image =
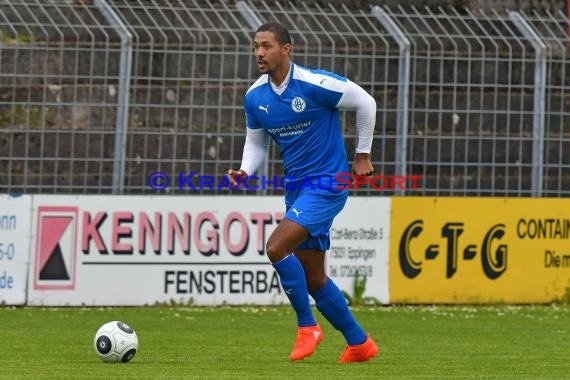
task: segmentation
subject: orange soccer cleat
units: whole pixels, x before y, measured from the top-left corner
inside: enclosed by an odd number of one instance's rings
[[[378,348],[375,342],[371,338],[369,334],[366,340],[361,344],[352,346],[350,345],[346,346],[346,347],[339,359],[339,363],[363,362],[367,361],[373,357],[377,356],[378,352]]]
[[[303,327],[299,327],[298,330],[293,349],[290,355],[290,359],[294,361],[303,359],[312,355],[316,347],[324,338],[323,332],[318,324],[314,326]]]

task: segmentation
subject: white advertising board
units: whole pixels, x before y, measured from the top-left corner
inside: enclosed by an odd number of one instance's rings
[[[24,195],[20,196],[0,195],[0,304],[9,305],[21,305],[25,303],[29,257],[30,235],[30,228],[31,196]]]
[[[330,232],[331,247],[326,257],[327,274],[332,278],[339,288],[354,297],[354,291],[355,274],[359,274],[359,280],[366,279],[366,285],[363,297],[385,304],[389,303],[388,279],[389,267],[390,207],[391,202],[389,197],[349,197],[345,207],[335,220]]]
[[[190,303],[201,305],[236,304],[268,304],[287,302],[281,292],[277,275],[267,260],[264,242],[282,216],[282,199],[267,197],[176,196],[168,197],[134,196],[54,196],[34,196],[34,238],[28,300],[29,305],[140,305],[167,302]]]
[[[28,294],[28,305],[141,305],[167,302],[188,303],[199,305],[244,304],[272,304],[288,302],[280,287],[279,280],[265,253],[265,242],[283,216],[284,204],[282,197],[190,196],[78,196],[47,195],[34,197],[31,263]],[[338,220],[342,230],[347,226],[351,228],[383,228],[383,219],[370,215],[363,218],[358,201],[355,206],[345,208]],[[382,239],[366,240],[359,246],[341,237],[334,244],[355,250],[383,243]],[[384,297],[379,278],[384,270],[374,266],[374,272],[368,282],[375,285],[370,296]],[[351,279],[348,273],[340,272],[334,276],[349,286]],[[346,259],[350,266],[361,265],[352,252]],[[376,261],[384,254],[383,248],[374,250]],[[334,258],[329,265],[344,265],[344,261]],[[369,264],[372,258],[368,253],[362,262]],[[368,213],[372,203],[363,203]],[[378,216],[386,211],[380,207]]]

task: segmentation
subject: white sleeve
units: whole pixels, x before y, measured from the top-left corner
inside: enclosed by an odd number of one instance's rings
[[[370,153],[375,125],[376,119],[376,102],[374,98],[358,85],[348,79],[347,87],[336,108],[347,110],[356,110],[356,127],[358,135],[358,140],[356,153]]]
[[[269,141],[269,137],[263,128],[254,129],[250,128],[246,128],[247,130],[243,153],[242,161],[240,169],[244,171],[249,175],[253,175],[265,159],[267,149]]]

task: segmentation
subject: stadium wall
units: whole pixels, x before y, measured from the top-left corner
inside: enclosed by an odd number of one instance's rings
[[[0,303],[6,305],[61,306],[146,305],[158,303],[176,303],[202,305],[243,304],[269,305],[286,302],[276,274],[268,263],[264,250],[267,237],[283,216],[281,197],[263,196],[242,198],[214,196],[166,196],[30,195],[15,197],[5,195],[0,198]],[[331,232],[331,247],[327,255],[326,272],[352,297],[356,273],[367,280],[364,298],[382,304],[495,303],[547,303],[568,298],[570,286],[570,252],[567,247],[570,231],[570,199],[401,197],[351,197],[343,213],[336,219]]]
[[[35,194],[158,194],[146,184],[149,174],[159,171],[172,176],[181,171],[215,176],[240,163],[244,139],[243,95],[258,76],[250,40],[259,22],[281,21],[290,29],[294,43],[293,58],[301,65],[334,71],[358,83],[377,100],[377,120],[371,161],[380,173],[422,175],[421,188],[409,195],[444,196],[530,196],[563,197],[570,195],[569,127],[570,113],[570,24],[563,7],[539,12],[535,1],[518,1],[515,13],[468,6],[446,7],[451,1],[368,2],[360,1],[213,1],[135,2],[127,0],[76,1],[35,1],[15,0],[0,3],[0,147],[0,192]],[[352,112],[341,112],[346,148],[352,152],[357,140]],[[283,174],[278,148],[271,143],[264,173]],[[388,189],[384,191],[354,191],[358,196],[384,196],[403,195]],[[268,191],[266,195],[280,195],[280,191]]]

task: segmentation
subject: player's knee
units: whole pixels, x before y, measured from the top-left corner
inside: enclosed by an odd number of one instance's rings
[[[327,280],[327,276],[325,274],[319,273],[305,273],[306,277],[307,287],[310,292],[314,292],[320,290],[325,284]]]
[[[288,252],[282,248],[279,244],[275,242],[271,239],[270,238],[266,245],[266,249],[267,255],[270,261],[273,263],[277,262],[281,260],[287,256]]]

